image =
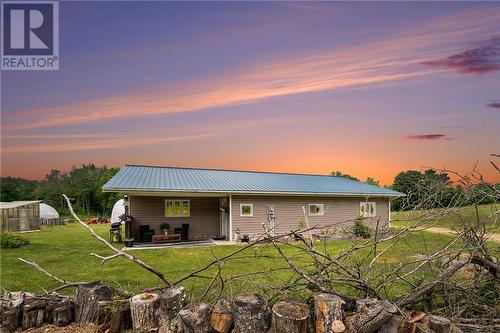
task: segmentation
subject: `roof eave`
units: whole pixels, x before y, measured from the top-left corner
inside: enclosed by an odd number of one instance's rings
[[[363,197],[399,197],[406,195],[398,192],[394,193],[377,193],[333,192],[305,192],[283,191],[244,191],[210,190],[181,190],[171,189],[167,190],[163,189],[155,189],[121,188],[107,188],[103,187],[102,192],[127,193],[133,192],[154,193],[206,193],[234,194],[271,195],[292,195],[305,196],[309,195],[324,196]]]

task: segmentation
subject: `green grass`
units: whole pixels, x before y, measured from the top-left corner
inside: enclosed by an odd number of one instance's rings
[[[22,234],[31,240],[31,244],[22,248],[1,250],[1,287],[10,290],[22,290],[38,292],[56,287],[56,283],[33,268],[17,260],[19,257],[36,262],[48,271],[68,281],[93,281],[97,280],[135,292],[161,285],[160,280],[149,272],[123,258],[117,258],[100,266],[100,259],[89,255],[93,252],[103,255],[112,254],[104,245],[92,237],[87,230],[75,222],[64,226],[46,227],[38,232]],[[220,257],[242,247],[240,245],[138,250],[130,252],[164,273],[171,280],[176,280],[203,266],[216,256]],[[384,254],[373,268],[372,276],[375,280],[393,267],[415,255],[433,253],[453,238],[447,235],[434,234],[423,232],[414,232]],[[276,255],[276,250],[270,246],[259,246],[248,250],[241,255],[254,255],[254,258],[246,258],[229,262],[224,267],[223,273],[226,277],[247,272],[267,270],[286,265],[282,259],[272,258],[258,258],[255,254]],[[258,283],[278,286],[291,277],[292,271],[275,271],[271,275],[253,276],[249,281],[237,283],[229,288],[227,292],[236,292],[246,290],[259,290]],[[189,279],[183,284],[191,295],[200,295],[209,281],[205,278]],[[358,241],[344,240],[317,244],[332,254],[336,254]],[[94,225],[95,230],[103,237],[108,237],[109,225]],[[391,295],[404,291],[404,285],[389,291]],[[286,254],[293,256],[297,250],[290,248],[285,248]],[[389,244],[387,242],[379,245],[379,251]],[[367,250],[360,253],[360,257],[370,254]]]
[[[469,226],[476,226],[477,217],[477,213],[480,220],[486,227],[489,230],[496,233],[500,233],[500,221],[496,221],[492,214],[500,209],[498,204],[487,205],[479,205],[477,212],[474,206],[461,207],[452,209],[450,214],[446,214],[446,216],[430,220],[425,226],[440,227],[461,230],[464,222]],[[414,219],[422,214],[418,212],[393,212],[392,217],[393,221],[391,225],[395,227],[404,227],[415,224]],[[438,213],[443,210],[436,210],[436,217]]]

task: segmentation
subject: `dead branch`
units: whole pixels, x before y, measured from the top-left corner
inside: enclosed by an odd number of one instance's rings
[[[82,221],[77,215],[74,211],[70,201],[68,197],[64,193],[63,196],[66,201],[69,209],[73,217],[83,226],[90,232],[92,236],[104,244],[116,254],[107,257],[101,256],[97,256],[102,259],[101,265],[108,260],[110,260],[119,257],[123,257],[135,263],[145,269],[149,271],[155,275],[167,285],[170,286],[172,285],[170,281],[166,278],[164,274],[144,262],[136,257],[116,248],[110,243],[100,236],[94,231],[92,227]]]
[[[396,303],[399,306],[404,306],[412,303],[423,295],[427,293],[440,284],[447,280],[452,276],[460,269],[466,265],[470,261],[464,260],[460,261],[455,261],[434,280],[428,283],[413,290],[408,294],[398,299]]]
[[[63,285],[61,286],[60,286],[50,291],[46,291],[46,294],[51,294],[63,289],[77,286],[79,285],[89,283],[87,282],[70,282],[56,276],[51,273],[50,273],[44,269],[34,261],[29,261],[22,258],[18,258],[18,260],[33,267],[40,272],[44,274],[53,280]]]

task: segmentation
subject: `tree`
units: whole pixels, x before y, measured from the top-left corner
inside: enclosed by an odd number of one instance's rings
[[[346,178],[352,180],[359,181],[359,179],[355,177],[348,174],[344,173],[340,171],[332,171],[330,175],[332,176]]]
[[[438,172],[433,169],[429,169],[422,172],[412,170],[401,172],[395,177],[392,188],[397,191],[404,193],[407,197],[398,198],[392,202],[394,210],[409,209],[414,209],[417,203],[421,202],[421,197],[426,196],[430,193],[433,193],[433,201],[428,200],[429,208],[445,207],[456,201],[460,200],[461,196],[461,190],[452,186],[449,175],[445,171]]]
[[[380,185],[378,180],[377,180],[372,177],[367,177],[365,181],[365,183],[372,185],[378,186]]]
[[[393,185],[393,190],[406,194],[407,196],[402,198],[398,198],[393,201],[392,206],[394,210],[400,210],[404,208],[403,206],[409,207],[413,207],[419,199],[418,192],[418,185],[422,183],[422,174],[418,171],[411,170],[398,173],[395,177]]]

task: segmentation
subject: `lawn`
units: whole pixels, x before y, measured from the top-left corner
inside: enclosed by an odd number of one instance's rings
[[[489,204],[487,205],[480,205],[477,210],[472,206],[460,207],[452,209],[450,214],[442,218],[434,219],[425,224],[426,227],[434,227],[455,228],[459,230],[463,229],[463,225],[464,221],[468,226],[477,226],[477,222],[476,213],[489,231],[497,233],[500,233],[500,216],[491,216],[500,209],[499,204]],[[403,227],[414,224],[414,222],[410,216],[419,216],[418,212],[393,212],[392,217],[393,221],[391,225],[395,227]],[[439,213],[440,209],[435,212]]]
[[[19,257],[36,262],[51,273],[72,282],[97,280],[135,292],[160,285],[160,281],[155,276],[136,265],[120,257],[101,266],[99,259],[89,254],[93,252],[105,255],[112,253],[103,244],[90,236],[88,231],[76,222],[64,226],[46,227],[38,232],[22,234],[31,240],[31,244],[22,248],[1,250],[1,287],[8,290],[22,290],[38,292],[56,287],[56,283],[33,268],[17,260]],[[140,250],[130,251],[135,255],[164,273],[171,281],[180,278],[211,261],[215,256],[219,257],[238,249],[242,245],[217,246]],[[376,278],[405,259],[418,255],[432,253],[439,249],[450,240],[450,236],[416,231],[385,253],[374,268],[372,275]],[[247,258],[258,253],[276,256],[276,250],[270,246],[260,246],[246,251],[244,259],[232,261],[224,266],[223,275],[228,276],[249,272],[271,269],[286,265],[282,259],[272,258]],[[259,289],[255,283],[279,285],[293,274],[289,270],[273,272],[271,276],[255,276],[243,283],[235,285],[231,292],[246,290]],[[189,279],[183,283],[191,296],[200,295],[210,279]],[[343,240],[341,241],[330,241],[325,244],[327,252],[334,254],[349,247],[354,241]],[[104,237],[108,236],[109,225],[95,225],[95,230]],[[286,248],[287,254],[293,255],[296,250]],[[391,292],[396,294],[404,290],[397,288]],[[388,244],[382,244],[378,247],[380,251]]]

